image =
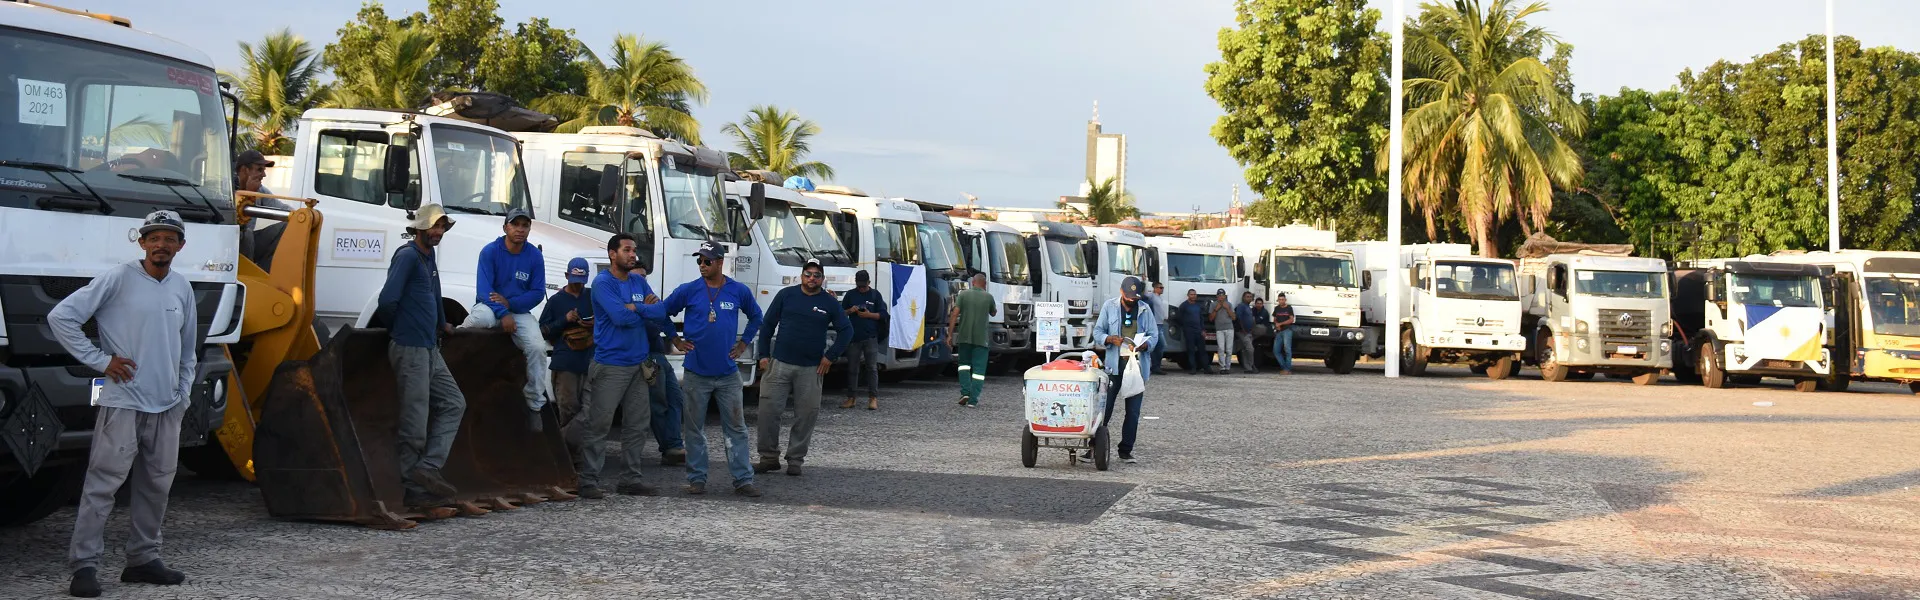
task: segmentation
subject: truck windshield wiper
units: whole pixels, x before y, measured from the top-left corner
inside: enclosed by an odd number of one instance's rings
[[[33,161],[0,160],[0,166],[6,166],[23,169],[43,171],[50,174],[59,173],[65,173],[71,176],[84,173],[83,171],[62,165]],[[109,203],[83,180],[76,176],[74,180],[80,182],[81,186],[86,189],[86,193],[97,205],[97,210],[104,215],[111,215],[114,211]],[[80,190],[58,177],[51,178],[74,194],[82,194]]]
[[[444,209],[451,212],[456,212],[468,214],[477,214],[493,216],[499,216],[499,213],[484,209],[467,206],[457,205],[443,205]]]
[[[184,202],[191,203],[192,201],[183,194],[179,193],[177,188],[182,187],[192,188],[201,199],[202,203],[211,215],[212,223],[221,224],[225,222],[211,200],[198,190],[200,186],[184,179],[168,177],[138,175],[119,173],[117,176],[131,180],[165,186]]]

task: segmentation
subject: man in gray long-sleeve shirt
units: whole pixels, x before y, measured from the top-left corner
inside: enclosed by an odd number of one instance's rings
[[[69,563],[73,573],[69,593],[85,598],[101,594],[97,573],[103,548],[103,530],[118,489],[131,478],[130,535],[126,546],[127,564],[120,581],[172,585],[184,582],[185,574],[166,567],[158,557],[164,513],[176,469],[180,429],[197,371],[196,341],[197,313],[191,285],[169,269],[172,259],[184,245],[184,224],[176,213],[162,210],[149,215],[138,233],[145,259],[114,266],[59,303],[47,316],[52,330],[63,347],[80,362],[107,375],[99,393],[88,468],[71,541]],[[90,319],[97,321],[99,345],[88,339],[81,328]]]

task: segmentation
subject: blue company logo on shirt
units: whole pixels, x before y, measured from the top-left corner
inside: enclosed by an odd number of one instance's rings
[[[725,310],[734,310],[736,307],[736,303],[729,301],[723,301],[719,303],[720,309]]]
[[[515,279],[519,281],[528,281],[530,278],[530,273],[523,271],[518,271],[514,273]]]
[[[631,295],[630,301],[636,303],[640,303],[644,301],[644,295],[637,293]]]

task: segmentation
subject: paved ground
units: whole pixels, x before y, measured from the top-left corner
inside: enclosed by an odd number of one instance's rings
[[[1798,394],[1780,385],[1715,391],[1667,382],[1652,388],[1607,380],[1546,384],[1532,375],[1495,383],[1448,368],[1429,378],[1388,381],[1372,370],[1344,377],[1306,366],[1295,376],[1166,376],[1152,381],[1137,464],[1102,473],[1047,452],[1035,470],[1018,465],[1018,380],[996,378],[981,409],[956,408],[951,386],[920,381],[894,386],[881,411],[826,409],[806,477],[762,476],[765,498],[663,496],[545,504],[478,518],[438,521],[404,533],[269,519],[250,486],[180,479],[169,517],[166,559],[192,577],[178,589],[108,583],[108,596],[122,598],[904,598],[1644,598],[1920,598],[1920,400],[1891,386],[1860,386],[1847,394]],[[0,531],[0,598],[41,597],[64,591],[63,555],[72,517],[70,509],[28,528]],[[115,515],[109,549],[123,540],[125,519]],[[679,474],[655,469],[656,483],[672,486]]]

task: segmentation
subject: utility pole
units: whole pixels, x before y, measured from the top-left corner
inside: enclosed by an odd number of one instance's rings
[[[1403,193],[1403,85],[1405,20],[1404,9],[1405,0],[1393,0],[1392,16],[1390,113],[1388,239],[1394,250],[1393,266],[1390,281],[1384,282],[1387,287],[1386,315],[1383,321],[1383,351],[1386,377],[1393,378],[1400,377],[1400,331],[1402,288],[1406,281],[1401,264],[1401,237]]]
[[[1827,186],[1829,204],[1828,211],[1828,249],[1836,252],[1841,249],[1840,226],[1839,173],[1837,147],[1837,96],[1834,13],[1835,0],[1826,0],[1826,88]]]

